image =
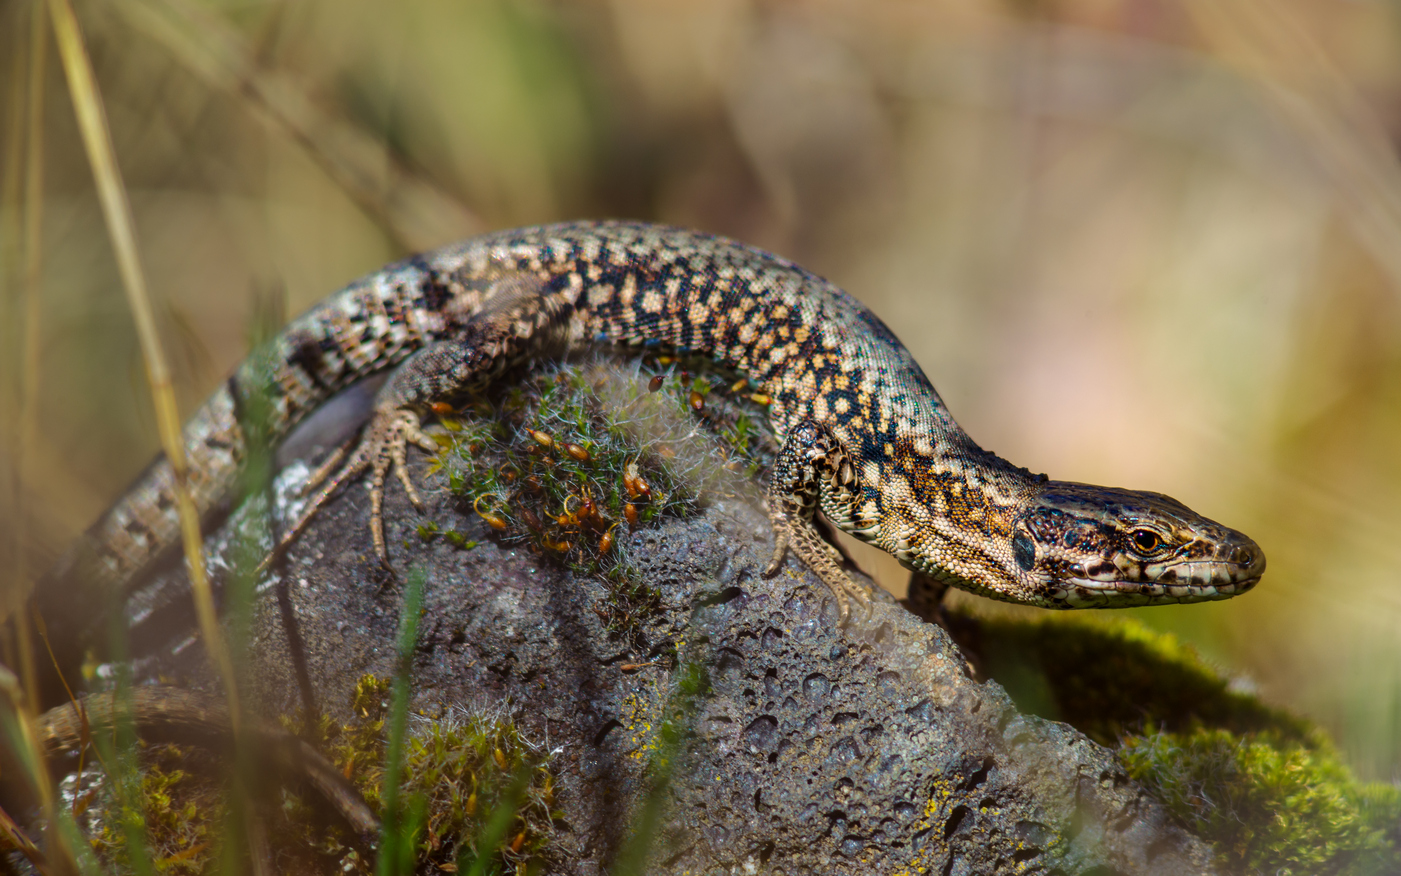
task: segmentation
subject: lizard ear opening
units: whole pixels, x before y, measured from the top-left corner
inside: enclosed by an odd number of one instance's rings
[[[1019,567],[1024,571],[1030,571],[1035,563],[1036,555],[1034,542],[1027,533],[1020,531],[1012,539],[1012,546],[1014,557]]]

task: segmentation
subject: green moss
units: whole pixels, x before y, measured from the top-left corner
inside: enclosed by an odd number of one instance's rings
[[[438,461],[452,488],[479,517],[481,531],[509,543],[523,543],[543,554],[553,556],[579,573],[608,575],[616,568],[623,535],[631,525],[644,526],[665,515],[680,516],[689,512],[695,498],[678,480],[662,448],[639,446],[629,438],[617,416],[605,415],[583,371],[549,368],[505,390],[473,401],[469,419],[444,421],[449,431],[449,444]]]
[[[1401,828],[1401,789],[1388,785],[1358,783],[1329,745],[1311,745],[1273,730],[1239,735],[1226,730],[1201,728],[1183,733],[1160,733],[1125,740],[1119,756],[1131,775],[1154,791],[1187,828],[1214,844],[1226,870],[1251,874],[1389,874],[1401,871],[1397,842]]]
[[[558,813],[553,810],[555,783],[549,753],[525,739],[506,717],[451,713],[441,719],[410,724],[400,797],[419,817],[414,872],[443,872],[483,857],[484,873],[530,872],[547,861]],[[145,854],[159,874],[203,874],[218,871],[222,851],[219,840],[230,824],[221,767],[205,753],[168,744],[141,748],[138,798],[129,805],[119,804],[110,779],[98,770],[86,770],[81,784],[72,779],[67,787],[100,860],[118,874],[137,872],[128,844],[132,836],[145,835]],[[311,728],[286,719],[283,725],[312,742],[348,777],[375,811],[383,807],[386,746],[385,726],[392,682],[367,675],[360,679],[351,697],[352,720],[342,724],[324,716]],[[287,872],[365,874],[374,872],[374,861],[357,850],[344,830],[317,805],[290,788],[277,789],[279,807],[263,807],[270,848]],[[500,828],[493,843],[487,826],[494,821]]]
[[[1071,724],[1100,743],[1114,747],[1123,736],[1150,729],[1178,731],[1201,726],[1226,729],[1239,733],[1270,730],[1290,740],[1322,739],[1305,721],[1267,706],[1251,695],[1231,690],[1228,682],[1192,649],[1169,634],[1154,632],[1135,620],[1055,616],[1030,621],[1001,618],[982,619],[951,612],[950,623],[960,644],[976,655],[985,674],[1001,683],[1022,711]]]
[[[1159,797],[1185,828],[1213,844],[1227,872],[1252,874],[1377,874],[1401,872],[1401,791],[1393,786],[1360,784],[1343,765],[1325,734],[1308,723],[1236,690],[1191,648],[1170,635],[1154,632],[1135,620],[1052,616],[1039,620],[981,619],[953,612],[949,622],[961,644],[977,657],[983,671],[1004,686],[1022,711],[1069,723],[1103,744],[1119,747],[1119,758],[1131,775]]]
[[[540,861],[552,838],[554,781],[548,753],[529,743],[507,718],[452,713],[441,719],[412,724],[405,757],[400,797],[423,814],[415,868],[436,870],[486,853],[493,867],[513,873],[517,866]],[[316,729],[322,750],[352,781],[373,809],[382,808],[384,800],[385,728],[391,681],[366,675],[360,679],[352,697],[353,721],[341,725],[323,718]],[[500,848],[484,850],[477,846],[491,817],[504,818],[509,823]],[[320,837],[306,837],[313,847],[329,849],[324,831]],[[341,866],[348,873],[367,866],[355,860]],[[344,845],[339,838],[331,837],[331,843]]]
[[[432,523],[419,528],[421,540],[456,539],[465,545],[486,537],[525,546],[570,568],[576,574],[600,576],[608,585],[608,597],[596,608],[611,633],[634,636],[659,607],[662,593],[633,574],[626,557],[627,534],[670,517],[688,517],[708,495],[733,490],[725,478],[750,480],[762,468],[765,436],[762,407],[753,401],[740,380],[721,386],[727,374],[719,370],[694,377],[669,358],[625,369],[607,362],[546,364],[529,371],[523,378],[468,399],[458,416],[441,420],[449,432],[435,466],[445,474],[450,488],[479,519],[475,533],[443,533]],[[698,419],[708,427],[702,436],[695,427]],[[699,371],[706,363],[687,364]]]
[[[218,854],[217,841],[225,820],[222,789],[217,781],[202,773],[181,768],[191,754],[187,749],[171,744],[142,747],[136,800],[120,801],[101,771],[86,773],[84,788],[77,795],[77,809],[88,828],[91,845],[101,860],[115,872],[133,872],[128,844],[132,836],[145,835],[146,856],[160,874],[202,874]]]
[[[547,753],[527,743],[510,721],[476,716],[459,716],[431,723],[424,733],[412,737],[408,750],[405,789],[409,795],[418,795],[426,804],[426,819],[419,863],[444,864],[465,858],[473,861],[484,854],[514,868],[540,859],[553,834],[553,813],[554,778],[549,770]],[[502,849],[479,849],[479,839],[492,815],[509,819]]]
[[[418,526],[417,531],[418,536],[423,543],[430,544],[441,538],[448,543],[461,550],[470,550],[476,547],[480,542],[468,538],[464,533],[453,529],[444,530],[435,522],[429,521]]]

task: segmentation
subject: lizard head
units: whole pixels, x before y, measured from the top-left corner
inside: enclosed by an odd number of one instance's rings
[[[1015,566],[1040,605],[1064,608],[1099,607],[1106,608],[1216,600],[1233,597],[1255,586],[1266,566],[1264,554],[1255,542],[1243,534],[1196,514],[1177,500],[1161,494],[1053,481],[1046,483],[1015,518],[1010,546]]]

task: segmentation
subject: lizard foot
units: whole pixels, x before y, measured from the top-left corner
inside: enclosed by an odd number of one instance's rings
[[[437,452],[439,446],[423,431],[418,413],[404,408],[377,410],[356,444],[355,438],[338,448],[318,467],[301,490],[302,494],[311,496],[298,519],[281,538],[273,556],[279,554],[303,531],[314,515],[340,487],[369,469],[371,473],[371,531],[376,555],[387,567],[388,557],[384,536],[382,511],[384,483],[391,469],[415,507],[421,510],[423,503],[408,474],[406,463],[407,444],[411,443],[429,452]]]
[[[827,427],[811,421],[802,421],[789,432],[775,462],[768,490],[768,511],[775,535],[775,549],[764,575],[769,578],[778,572],[788,547],[831,589],[839,608],[839,626],[846,627],[850,618],[850,601],[854,599],[870,612],[870,594],[847,574],[843,566],[845,558],[815,527],[813,517],[822,501],[824,488],[833,491],[827,496],[834,506],[853,505],[859,497],[854,466],[840,443]]]
[[[871,609],[871,601],[868,589],[852,579],[843,567],[844,557],[837,548],[825,540],[810,520],[795,519],[783,509],[781,501],[770,501],[770,515],[775,535],[775,550],[763,574],[767,578],[777,574],[789,547],[828,587],[837,601],[839,612],[838,627],[846,627],[850,620],[850,604],[853,599],[869,613]]]

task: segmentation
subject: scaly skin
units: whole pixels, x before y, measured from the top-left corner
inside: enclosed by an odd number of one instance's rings
[[[771,573],[790,547],[833,589],[845,624],[849,597],[865,603],[868,595],[841,569],[839,556],[812,525],[816,509],[838,527],[893,554],[917,573],[996,599],[1054,608],[1117,607],[1223,599],[1252,588],[1266,563],[1256,543],[1160,494],[1050,481],[980,448],[961,430],[918,365],[882,321],[835,286],[780,258],[713,235],[637,223],[587,222],[529,228],[485,235],[389,266],[330,296],[251,356],[190,421],[185,431],[194,497],[202,512],[217,507],[231,492],[246,454],[245,413],[259,401],[258,425],[274,443],[333,393],[374,373],[403,363],[379,392],[372,421],[340,472],[324,482],[294,534],[337,487],[367,468],[372,469],[373,539],[382,559],[381,487],[391,469],[417,502],[403,465],[406,444],[434,447],[419,426],[432,409],[520,360],[558,348],[600,341],[658,345],[706,353],[743,371],[773,400],[769,417],[782,446],[768,492],[777,543]],[[88,533],[50,581],[80,579],[90,594],[127,591],[179,536],[169,465],[160,459]]]

